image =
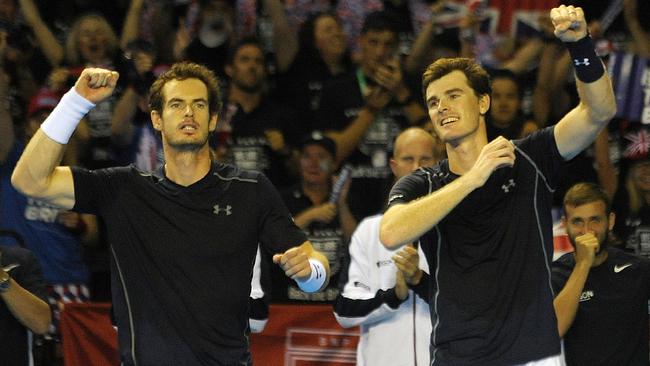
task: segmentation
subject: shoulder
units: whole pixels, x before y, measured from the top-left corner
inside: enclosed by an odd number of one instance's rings
[[[219,180],[223,182],[229,182],[247,184],[256,184],[263,183],[268,180],[262,173],[256,171],[239,169],[241,168],[229,164],[215,163],[215,167],[213,175]]]

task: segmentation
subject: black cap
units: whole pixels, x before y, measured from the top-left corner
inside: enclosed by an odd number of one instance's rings
[[[300,146],[301,152],[307,145],[318,145],[322,147],[326,150],[336,159],[336,146],[335,141],[325,135],[320,131],[313,131],[312,133],[304,137],[301,142]]]

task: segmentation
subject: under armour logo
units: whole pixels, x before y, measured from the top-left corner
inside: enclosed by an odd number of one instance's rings
[[[583,61],[578,60],[580,59],[573,59],[575,66],[581,66],[581,65],[585,66],[589,66],[590,64],[589,59],[587,58],[583,58]]]
[[[501,186],[501,188],[505,193],[509,193],[510,189],[512,188],[516,185],[513,179],[509,179],[508,183]]]
[[[217,215],[224,213],[228,216],[232,214],[232,206],[227,204],[225,208],[221,208],[219,204],[213,206],[214,210],[213,213]]]

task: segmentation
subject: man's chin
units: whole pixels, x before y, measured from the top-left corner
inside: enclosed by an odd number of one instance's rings
[[[170,143],[170,147],[180,152],[194,152],[198,151],[206,145],[207,141],[202,141],[204,142],[184,142]]]

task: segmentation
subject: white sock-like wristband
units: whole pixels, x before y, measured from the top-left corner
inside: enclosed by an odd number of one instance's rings
[[[55,108],[41,125],[41,130],[51,139],[61,144],[67,144],[74,131],[81,120],[95,105],[77,93],[74,86],[63,96]]]
[[[296,279],[296,282],[302,291],[310,293],[318,291],[322,287],[326,280],[327,276],[326,271],[324,265],[319,261],[311,258],[307,261],[309,261],[311,269],[311,273],[310,277],[306,280],[301,281]]]

